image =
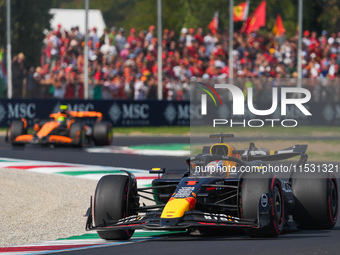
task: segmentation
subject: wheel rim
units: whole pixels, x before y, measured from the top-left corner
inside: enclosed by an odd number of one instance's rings
[[[274,192],[274,212],[275,220],[278,225],[281,225],[282,221],[282,214],[283,216],[282,207],[282,200],[281,193],[278,187],[276,186],[275,185]]]

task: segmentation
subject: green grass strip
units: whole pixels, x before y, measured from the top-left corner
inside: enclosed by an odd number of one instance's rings
[[[117,134],[143,134],[160,135],[165,134],[180,135],[189,134],[190,130],[190,126],[165,126],[161,127],[114,127],[113,129],[114,135]]]
[[[93,239],[100,239],[100,238],[97,233],[89,233],[87,234],[86,234],[78,236],[73,236],[66,238],[60,238],[56,240],[78,240]]]
[[[0,160],[0,162],[22,162],[19,160]]]
[[[149,145],[142,145],[130,146],[128,147],[132,149],[147,150],[169,150],[173,151],[180,150],[189,150],[190,146],[190,144],[160,144],[154,145],[156,144],[151,144]]]
[[[114,134],[119,134],[154,135],[170,134],[175,135],[188,135],[192,135],[196,133],[202,134],[219,133],[221,132],[226,133],[249,133],[259,135],[274,135],[276,134],[281,136],[284,135],[309,135],[313,134],[324,135],[339,135],[339,126],[306,126],[300,125],[296,127],[292,128],[287,128],[279,126],[278,127],[279,123],[276,123],[277,125],[273,127],[269,126],[264,126],[259,128],[243,127],[239,126],[231,127],[227,125],[214,128],[211,126],[200,126],[196,127],[184,126],[173,126],[151,127],[117,127],[113,128]]]
[[[68,175],[73,176],[83,175],[90,174],[110,174],[123,173],[119,170],[91,170],[89,171],[72,171],[58,172],[58,174]]]
[[[187,232],[185,231],[143,231],[139,232],[135,232],[133,236],[134,237],[150,237],[167,235],[178,234],[183,234]],[[73,236],[66,238],[60,238],[56,240],[77,240],[96,239],[100,239],[100,238],[97,233],[89,233],[87,234],[86,234],[78,236]]]
[[[326,135],[330,135],[339,136],[339,127],[333,126],[299,126],[292,128],[277,126],[272,127],[270,126],[265,126],[256,128],[246,127],[239,126],[231,127],[227,125],[222,125],[214,128],[211,126],[195,126],[190,128],[191,135],[198,134],[223,133],[236,133],[234,134],[243,133],[250,133],[250,134],[267,136],[270,135],[279,135],[280,137],[285,135],[298,136],[303,135],[307,136],[316,134],[325,136]]]

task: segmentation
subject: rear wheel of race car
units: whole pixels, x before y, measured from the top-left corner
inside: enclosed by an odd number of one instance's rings
[[[282,231],[284,223],[284,205],[283,194],[281,185],[281,181],[276,177],[271,175],[264,175],[257,173],[252,173],[246,175],[242,182],[241,191],[241,199],[240,203],[241,207],[240,213],[242,218],[247,219],[257,219],[257,214],[259,201],[263,193],[269,194],[269,197],[267,199],[271,206],[270,213],[270,223],[266,226],[262,228],[257,229],[253,228],[246,229],[246,233],[251,237],[275,237],[279,235]]]
[[[93,139],[95,143],[96,146],[99,146],[110,145],[112,141],[112,135],[113,137],[112,130],[112,126],[110,122],[103,121],[101,122],[97,122],[94,124],[93,131]]]
[[[96,226],[102,224],[112,221],[116,221],[123,218],[129,216],[127,205],[129,178],[128,176],[118,175],[106,175],[100,179],[97,185],[94,198],[94,222]],[[110,230],[108,231],[98,231],[98,235],[103,239],[110,240],[126,240],[130,239],[134,232],[134,230]]]
[[[16,120],[12,122],[10,128],[10,139],[12,146],[22,146],[26,145],[23,143],[19,143],[15,142],[15,138],[21,135],[26,134],[27,134],[27,127],[25,127],[25,123],[21,120]]]
[[[73,141],[73,145],[77,147],[81,147],[83,146],[84,136],[84,131],[82,123],[78,121],[77,121],[73,123],[72,123],[70,127],[70,137]]]
[[[338,192],[337,181],[334,175],[330,173],[314,173],[296,172],[291,175],[292,188],[295,201],[295,205],[293,211],[293,217],[300,229],[332,229],[336,223],[338,211]]]

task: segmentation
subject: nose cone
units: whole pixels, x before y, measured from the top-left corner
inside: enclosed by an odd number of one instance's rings
[[[168,202],[163,210],[161,217],[161,219],[168,219],[179,218],[183,216],[186,211],[188,211],[193,210],[195,206],[196,200],[194,197],[180,198],[176,198],[172,197]]]

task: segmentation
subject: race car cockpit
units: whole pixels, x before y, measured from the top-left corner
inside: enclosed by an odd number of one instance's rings
[[[201,154],[197,157],[190,159],[190,175],[199,177],[200,176],[204,177],[211,176],[225,177],[231,171],[236,171],[236,168],[238,165],[237,161],[227,159],[233,158],[240,159],[240,155],[237,153],[235,153],[236,149],[233,145],[223,142],[224,138],[231,138],[235,135],[231,134],[212,134],[209,138],[219,138],[219,143],[214,144],[211,146],[204,146]]]

